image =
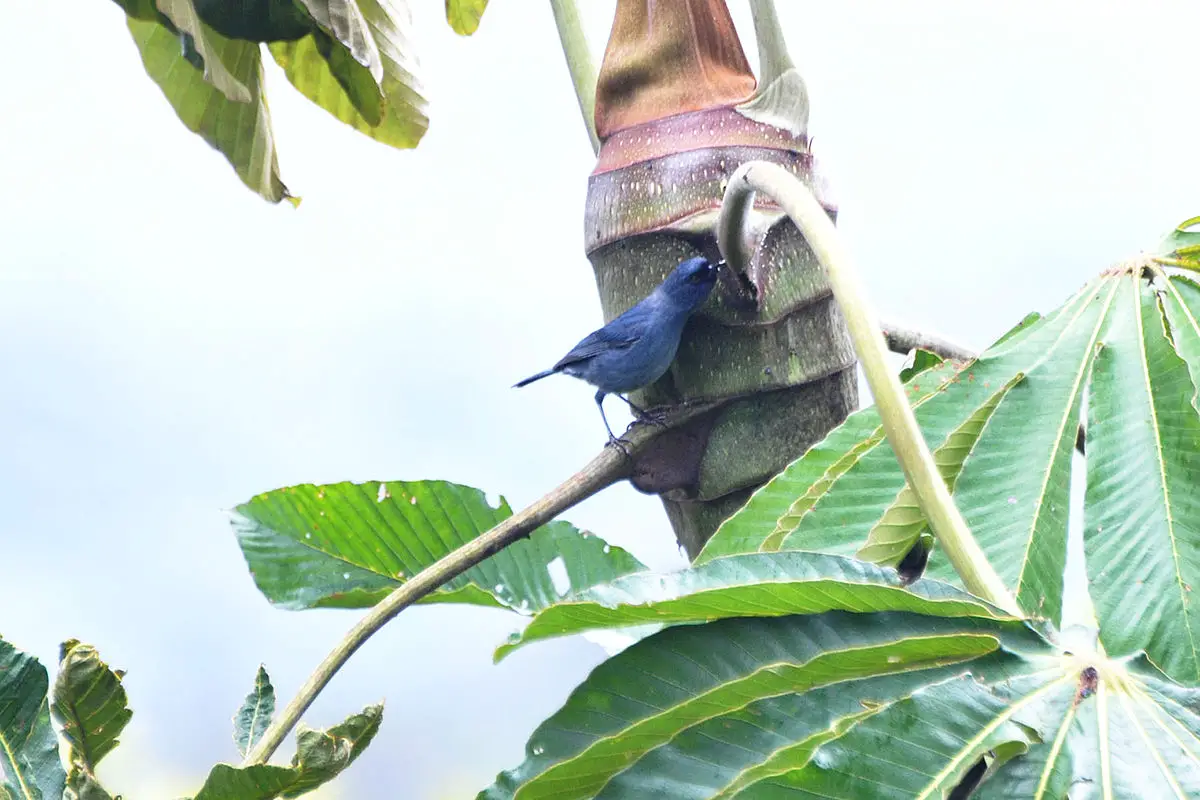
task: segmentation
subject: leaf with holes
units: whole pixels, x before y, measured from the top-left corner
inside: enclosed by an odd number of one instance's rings
[[[439,481],[294,486],[262,494],[237,508],[232,523],[257,586],[271,602],[289,609],[324,607],[361,608],[375,604],[405,580],[512,515],[504,498],[493,508],[478,489]],[[500,607],[530,613],[557,601],[569,588],[576,591],[645,568],[632,555],[560,520],[543,526],[445,585],[422,602],[455,602]]]
[[[39,800],[56,799],[63,796],[66,778],[59,756],[58,741],[51,724],[48,696],[49,680],[47,670],[35,659],[0,638],[0,796],[17,800]]]
[[[635,573],[571,596],[537,613],[521,634],[496,650],[497,661],[518,647],[534,641],[593,630],[652,624],[663,625],[690,624],[732,617],[762,617],[820,613],[832,610],[863,612],[908,611],[934,616],[1012,619],[1002,612],[966,593],[942,583],[921,580],[906,586],[894,571],[839,556],[795,552],[772,554],[747,554],[716,559],[696,567],[666,574]]]

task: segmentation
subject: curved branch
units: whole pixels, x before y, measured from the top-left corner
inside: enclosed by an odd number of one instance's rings
[[[956,361],[969,361],[975,359],[978,354],[969,349],[937,335],[923,332],[885,321],[881,325],[883,334],[889,349],[894,352],[904,354],[918,348],[929,351],[945,359]]]
[[[600,142],[596,131],[594,113],[597,78],[597,72],[580,18],[575,0],[550,0],[558,33],[572,81],[580,111],[589,136],[594,154],[599,152]]]
[[[425,568],[393,591],[360,619],[318,666],[245,759],[243,764],[265,763],[336,673],[367,640],[402,611],[454,578],[524,537],[559,514],[615,483],[628,477],[637,459],[658,436],[717,407],[720,403],[708,401],[670,409],[661,423],[653,425],[635,424],[622,439],[624,447],[607,446],[581,470],[532,504]]]
[[[1010,613],[1022,616],[1019,606],[976,542],[950,495],[915,420],[895,372],[889,366],[880,327],[850,257],[842,247],[832,222],[806,185],[785,168],[767,162],[753,161],[742,164],[729,180],[718,223],[718,240],[726,260],[737,270],[745,264],[745,226],[755,192],[762,192],[778,203],[797,226],[827,273],[831,287],[846,319],[849,332],[875,400],[888,439],[938,541],[969,591]]]

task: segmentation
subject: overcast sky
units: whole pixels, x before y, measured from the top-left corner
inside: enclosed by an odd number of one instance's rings
[[[304,100],[273,72],[268,87],[284,180],[304,200],[300,209],[266,204],[243,187],[221,157],[184,128],[143,70],[118,8],[106,0],[10,4],[5,8],[4,111],[0,119],[0,494],[0,635],[52,664],[62,638],[82,638],[123,669],[135,717],[100,775],[127,798],[165,798],[195,791],[212,762],[236,759],[229,719],[264,661],[285,701],[356,617],[356,613],[274,611],[254,588],[222,511],[263,490],[301,482],[439,478],[474,485],[524,505],[583,464],[605,440],[589,388],[564,377],[516,393],[513,381],[546,366],[601,320],[592,274],[582,251],[583,202],[592,160],[546,2],[496,1],[475,37],[461,40],[444,25],[438,0],[413,0],[433,123],[417,151],[394,151],[353,133]],[[1200,9],[1194,2],[782,1],[779,16],[810,89],[814,143],[841,203],[840,227],[860,263],[881,312],[982,347],[1031,310],[1048,311],[1096,272],[1154,242],[1163,229],[1200,212],[1196,40]],[[419,800],[466,798],[520,759],[525,738],[604,655],[582,639],[538,644],[492,667],[491,650],[517,623],[500,611],[434,607],[409,610],[358,654],[306,717],[320,726],[386,697],[383,731],[362,759],[322,796]],[[619,486],[566,515],[660,569],[682,563],[658,501]],[[584,0],[598,53],[614,3]],[[749,32],[745,4],[731,0],[740,29]]]

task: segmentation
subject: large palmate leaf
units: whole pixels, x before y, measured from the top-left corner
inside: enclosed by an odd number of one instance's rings
[[[498,658],[529,642],[593,629],[652,624],[702,623],[729,617],[765,617],[838,610],[860,612],[895,610],[939,616],[1012,619],[999,610],[944,583],[921,580],[906,587],[896,572],[844,557],[797,552],[770,554],[747,554],[716,559],[698,567],[667,574],[637,573],[582,591],[537,613],[522,633],[496,651]]]
[[[1071,449],[1075,440],[1080,403],[1092,354],[1119,278],[1097,278],[1054,313],[1016,331],[974,361],[953,372],[943,366],[916,376],[908,386],[916,416],[930,447],[953,457],[947,467],[961,463],[954,485],[955,500],[987,556],[1028,612],[1057,620],[1061,606]],[[732,552],[802,549],[851,555],[862,547],[896,504],[904,505],[904,480],[892,451],[876,427],[867,435],[847,436],[851,424],[860,429],[878,419],[873,410],[858,413],[763,488],[717,532],[698,560]],[[950,580],[957,577],[936,552],[929,566],[930,574]],[[965,440],[975,440],[967,453],[958,446]],[[911,542],[920,530],[914,527],[905,533]],[[803,502],[803,513],[797,516],[795,504]],[[768,529],[763,518],[777,521]]]
[[[59,756],[57,739],[51,724],[48,696],[49,680],[47,670],[33,657],[0,640],[0,796],[8,800],[58,800],[63,796],[66,778]]]
[[[1195,315],[1200,312],[1200,292],[1189,281],[1174,279],[1165,294],[1180,313],[1173,314],[1177,326],[1165,327],[1160,296],[1143,282],[1123,281],[1093,372],[1088,413],[1088,480],[1085,507],[1085,544],[1090,585],[1104,642],[1112,652],[1125,653],[1145,649],[1153,661],[1174,678],[1191,683],[1200,682],[1200,607],[1194,607],[1193,587],[1200,586],[1200,419],[1195,404],[1196,386],[1180,351],[1187,353],[1196,338]]]
[[[141,55],[146,71],[163,92],[183,123],[226,157],[245,184],[268,200],[276,202],[291,196],[280,178],[268,110],[262,91],[262,69],[259,44],[225,38],[198,22],[204,34],[196,41],[203,41],[210,76],[228,75],[233,84],[222,89],[206,80],[204,73],[185,60],[178,37],[161,23],[128,17],[128,26]],[[226,95],[239,89],[246,89],[245,102]]]
[[[255,583],[271,602],[290,609],[322,607],[358,608],[371,606],[409,577],[512,515],[506,500],[493,508],[478,489],[440,481],[293,486],[259,495],[236,509],[233,525]],[[471,603],[531,612],[545,607],[565,594],[642,569],[643,565],[627,552],[559,520],[542,527],[448,583],[423,601]]]
[[[648,637],[602,665],[529,740],[524,764],[501,775],[480,800],[672,798],[676,800],[723,798],[945,798],[985,756],[989,767],[979,792],[988,798],[1064,798],[1067,786],[1091,788],[1097,798],[1191,797],[1200,787],[1200,719],[1194,710],[1200,693],[1172,685],[1148,665],[1124,664],[1094,653],[1066,655],[1020,624],[984,619],[942,619],[897,612],[850,614],[835,611],[811,616],[725,620],[670,628]],[[619,608],[598,613],[619,618]]]
[[[934,618],[902,613],[860,614],[832,613],[761,619],[728,619],[700,625],[673,627],[644,640],[598,667],[561,710],[534,732],[527,747],[525,764],[501,777],[481,798],[507,798],[668,797],[724,797],[804,765],[823,742],[831,742],[873,719],[922,686],[939,683],[962,673],[962,665],[992,653],[989,665],[999,673],[1047,666],[1035,657],[1028,663],[999,649],[1005,636],[1038,653],[1037,638],[995,621]],[[1024,732],[1005,730],[1014,742],[1028,743]],[[880,795],[844,793],[844,797]]]

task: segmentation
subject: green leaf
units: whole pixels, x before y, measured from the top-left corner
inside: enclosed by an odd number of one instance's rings
[[[239,0],[233,3],[222,0],[194,0],[195,8],[198,15],[207,25],[225,37],[257,42],[269,42],[302,38],[314,28],[313,20],[301,4],[292,0]]]
[[[921,533],[930,526],[911,487],[906,484],[897,497],[872,529],[865,544],[856,554],[858,558],[878,564],[896,566],[917,543]],[[1024,379],[1024,373],[1017,373],[947,437],[932,454],[940,475],[951,492],[966,459],[978,440],[995,409],[1011,388]]]
[[[1155,250],[1154,255],[1165,258],[1187,262],[1194,268],[1200,267],[1200,216],[1196,216],[1183,222],[1168,234],[1164,238]]]
[[[232,522],[256,585],[272,603],[290,609],[325,607],[358,608],[372,606],[405,580],[458,547],[494,527],[513,513],[504,499],[494,509],[478,489],[440,481],[305,485],[264,493],[237,508]],[[564,567],[569,586],[576,591],[644,568],[631,554],[558,520],[546,525],[428,595],[423,602],[456,602],[508,608],[529,614],[560,599],[553,570]]]
[[[122,681],[124,673],[112,670],[100,657],[95,648],[72,639],[63,643],[60,650],[59,672],[55,680],[51,712],[62,727],[62,735],[70,746],[68,762],[80,772],[93,774],[99,761],[120,743],[118,738],[132,716]],[[73,776],[80,786],[90,783],[83,775]]]
[[[970,595],[942,583],[920,580],[906,587],[894,570],[879,568],[853,559],[808,553],[735,555],[711,561],[697,567],[667,574],[636,573],[584,591],[542,610],[532,619],[524,631],[496,650],[497,660],[529,642],[591,630],[649,624],[665,625],[704,622],[731,617],[762,617],[819,613],[832,610],[863,612],[908,611],[934,616],[1008,619],[1005,614]]]
[[[1104,646],[1115,655],[1145,650],[1153,662],[1176,681],[1200,683],[1200,608],[1194,606],[1193,587],[1200,585],[1200,417],[1193,402],[1197,390],[1188,368],[1169,338],[1156,293],[1136,279],[1124,281],[1094,368],[1090,393],[1084,538],[1090,584]],[[1176,338],[1191,334],[1183,327]],[[1191,291],[1184,283],[1175,290]]]
[[[221,48],[218,34],[202,22],[191,0],[157,0],[158,9],[172,22],[179,32],[190,37],[192,46],[203,62],[203,78],[222,93],[228,100],[239,103],[250,103],[253,99],[250,88],[227,69],[220,56]]]
[[[107,792],[104,788],[90,772],[76,765],[68,772],[66,790],[63,796],[63,800],[114,800],[113,796]],[[115,800],[122,800],[118,796]]]
[[[1061,611],[1066,548],[1069,483],[1080,407],[1097,343],[1118,283],[1129,278],[1108,272],[1087,285],[1055,313],[1010,333],[976,360],[950,373],[939,367],[915,377],[908,387],[914,412],[926,440],[935,447],[967,432],[982,417],[988,418],[954,481],[954,499],[982,549],[1028,613],[1057,621]],[[905,479],[877,424],[873,408],[855,415],[754,495],[745,507],[723,524],[696,561],[730,553],[770,550],[799,550],[852,555],[867,541],[905,487]],[[926,575],[955,582],[959,580],[943,554],[933,551]],[[986,408],[1000,389],[1016,379],[991,411]]]
[[[326,730],[315,730],[302,725],[297,728],[297,752],[292,764],[299,774],[296,782],[284,792],[283,797],[296,797],[331,780],[347,768],[363,751],[377,733],[382,722],[383,704],[367,706],[362,712],[352,715],[341,723]]]
[[[377,81],[382,79],[382,66],[377,46],[368,29],[363,14],[355,0],[297,0],[309,13],[315,22],[337,42],[348,51],[348,55],[361,65],[367,68]]]
[[[488,0],[446,0],[445,4],[447,20],[454,31],[461,35],[472,35],[477,30],[482,16],[487,6]]]
[[[254,687],[251,693],[247,695],[242,705],[234,717],[234,741],[241,755],[246,756],[261,739],[272,719],[275,709],[275,692],[265,668],[260,664],[256,675]]]
[[[49,680],[47,670],[33,657],[0,640],[0,796],[5,793],[14,800],[58,800],[63,794],[66,778],[59,755],[57,738],[51,724],[47,694]]]
[[[973,765],[985,758],[988,767],[974,796],[985,798],[1063,798],[1067,796],[1121,798],[1190,798],[1200,794],[1200,690],[1179,687],[1143,660],[1112,660],[1095,653],[1062,653],[1026,628],[998,621],[936,619],[905,613],[828,614],[761,619],[732,619],[668,629],[643,640],[600,666],[531,737],[522,766],[501,774],[480,800],[635,800],[652,797],[692,800],[776,798],[948,798]],[[968,643],[992,642],[969,655]]]
[[[241,768],[219,763],[212,769],[203,787],[193,800],[270,800],[277,797],[295,797],[310,791],[336,777],[358,757],[377,733],[382,720],[383,705],[369,706],[327,730],[314,730],[302,724],[297,728],[297,751],[290,766],[256,765]],[[265,680],[265,673],[260,669],[260,676]]]
[[[248,102],[236,102],[225,95],[183,58],[178,39],[163,25],[130,17],[127,22],[147,72],[163,92],[184,124],[225,156],[245,184],[272,203],[292,197],[280,179],[269,115],[261,87],[261,54],[258,44],[224,38],[210,29],[204,29],[203,39],[209,54],[205,64],[218,62],[249,94]]]
[[[899,377],[902,383],[907,383],[920,374],[941,365],[946,360],[933,352],[918,348],[911,352],[911,362],[901,370]]]
[[[298,41],[272,44],[269,50],[290,81],[301,93],[342,122],[373,139],[397,148],[411,148],[417,145],[428,127],[423,89],[417,76],[419,69],[414,53],[411,13],[406,3],[395,0],[359,0],[358,5],[365,19],[369,34],[376,45],[382,67],[380,84],[364,69],[357,75],[353,62],[342,65],[345,78],[339,82],[331,62],[322,56],[313,37],[307,37]],[[381,108],[381,113],[364,115],[362,98],[356,99],[355,92],[375,95],[382,98],[382,104],[368,105],[368,110]]]
[[[932,688],[926,718],[919,722],[895,706],[919,690],[939,684],[972,668],[976,678],[1011,679],[1018,675],[1039,674],[1035,693],[1056,679],[1045,645],[1022,628],[986,620],[940,619],[902,613],[856,614],[829,612],[817,615],[759,619],[731,619],[667,629],[640,642],[598,667],[561,710],[536,730],[526,747],[526,761],[479,796],[485,800],[552,798],[720,798],[814,764],[818,773],[845,759],[828,759],[826,747],[858,729],[867,740],[856,746],[858,759],[877,757],[881,726],[891,742],[899,745],[914,728],[929,728],[928,736],[971,703],[991,709],[996,736],[946,738],[941,747],[925,753],[915,746],[916,774],[936,775],[955,757],[969,767],[968,756],[1010,737],[1026,745],[1027,733],[1007,723],[1017,707],[963,688],[967,700],[952,698],[939,708]],[[836,797],[912,796],[848,791],[824,795]],[[890,770],[869,764],[866,776],[884,782]],[[998,650],[1002,640],[1011,640],[1012,652]]]
[[[723,523],[694,560],[698,564],[726,555],[750,552],[801,549],[853,555],[855,542],[838,533],[831,542],[806,542],[804,546],[784,545],[789,536],[799,527],[838,482],[861,461],[880,449],[898,474],[894,458],[887,444],[877,410],[872,407],[851,414],[845,422],[774,478],[754,493],[747,505]],[[906,391],[910,401],[917,408],[934,397],[955,379],[957,368],[952,362],[945,362],[907,384]]]
[[[272,800],[297,782],[297,771],[292,768],[261,764],[244,767],[236,767],[225,764],[218,764],[212,768],[202,788],[196,795],[194,800]]]

